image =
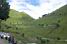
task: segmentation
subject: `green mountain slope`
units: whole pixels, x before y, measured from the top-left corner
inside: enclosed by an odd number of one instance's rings
[[[25,13],[23,12],[19,12],[14,10],[10,10],[9,15],[10,16],[5,23],[8,25],[15,25],[20,28],[21,27],[22,29],[22,23],[23,25],[23,26],[27,24],[28,25],[32,23],[33,19],[34,18],[32,18]],[[30,23],[29,24],[29,22],[30,22]]]
[[[14,10],[11,10],[9,16],[11,17],[5,21],[2,21],[1,24],[1,29],[0,30],[3,31],[7,32],[11,32],[17,40],[19,40],[23,43],[31,42],[35,42],[39,44],[61,44],[67,44],[67,41],[64,40],[67,40],[67,5],[64,6],[53,12],[48,14],[48,15],[45,16],[44,14],[43,17],[36,20],[33,19],[25,13],[22,13],[21,11],[21,13]],[[47,38],[43,40],[41,39],[43,38]],[[46,42],[46,41],[48,39],[47,43]]]
[[[10,10],[9,14],[10,18],[7,20],[9,23],[10,19],[13,23],[13,20],[15,22],[17,22],[19,19],[19,21],[24,20],[22,21],[28,20],[32,20],[32,18],[25,13],[23,12],[19,12],[14,10]],[[26,20],[26,18],[27,18],[27,19]],[[15,20],[16,20],[17,21],[15,21]]]
[[[67,5],[64,6],[57,10],[49,14],[47,16],[44,16],[36,21],[36,24],[38,24],[43,27],[44,30],[44,35],[42,34],[44,36],[48,38],[57,39],[57,38],[60,38],[61,40],[67,40]],[[66,44],[66,43],[57,42],[56,44]],[[47,31],[45,31],[46,29]],[[49,32],[48,31],[49,31]],[[46,33],[46,34],[45,34]]]
[[[53,30],[50,34],[49,32],[49,35],[47,35],[52,37],[53,34],[53,37],[57,37],[55,36],[59,37],[63,38],[67,38],[66,35],[67,37],[67,35],[64,34],[67,34],[66,32],[67,30],[67,5],[65,6],[64,6],[57,10],[53,12],[46,16],[42,17],[42,18],[37,20],[36,22],[39,24],[43,25],[43,28],[46,29],[46,26],[49,31],[50,29]],[[57,27],[57,25],[58,25],[58,26]],[[55,35],[55,34],[56,34],[57,35]],[[61,34],[61,35],[60,36],[60,34]]]

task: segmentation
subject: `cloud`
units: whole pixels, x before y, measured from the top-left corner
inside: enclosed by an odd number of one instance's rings
[[[67,0],[58,0],[60,1],[56,0],[39,0],[35,1],[31,0],[9,0],[10,4],[9,2],[10,6],[11,4],[10,8],[16,10],[20,12],[25,12],[26,13],[35,19],[37,19],[43,15],[44,14],[50,13],[55,10],[67,4]],[[35,3],[36,3],[36,4],[35,5]]]
[[[26,3],[31,4],[34,6],[36,6],[40,5],[40,1],[38,0],[25,0]]]

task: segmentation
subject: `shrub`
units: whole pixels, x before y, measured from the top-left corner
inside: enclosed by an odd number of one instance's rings
[[[60,37],[57,37],[57,40],[60,40]]]

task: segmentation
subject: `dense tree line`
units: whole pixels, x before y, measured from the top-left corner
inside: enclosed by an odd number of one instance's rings
[[[1,20],[5,20],[10,17],[9,16],[8,13],[9,15],[9,10],[10,6],[9,3],[6,2],[6,0],[0,0],[0,18]]]

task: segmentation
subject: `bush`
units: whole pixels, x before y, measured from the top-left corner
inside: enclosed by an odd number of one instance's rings
[[[62,21],[58,20],[58,24],[59,23]]]
[[[50,28],[56,29],[61,26],[57,23],[52,23],[50,26]]]
[[[39,24],[39,26],[44,26],[44,24]]]
[[[60,40],[59,36],[58,38],[57,36],[57,40]]]

